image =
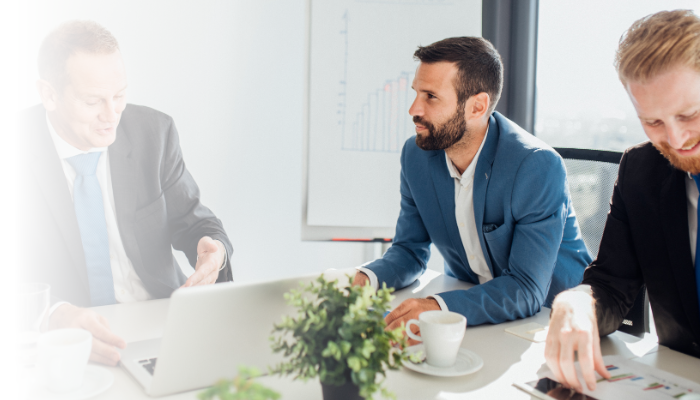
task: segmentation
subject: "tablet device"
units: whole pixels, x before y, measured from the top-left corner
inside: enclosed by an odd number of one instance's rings
[[[566,388],[561,384],[549,378],[545,377],[535,381],[529,382],[524,384],[520,383],[516,383],[513,385],[534,397],[545,400],[597,400],[597,399],[588,395],[576,392],[575,390]]]

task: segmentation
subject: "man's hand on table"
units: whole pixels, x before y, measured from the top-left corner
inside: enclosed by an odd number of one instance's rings
[[[186,287],[211,284],[215,283],[218,277],[220,269],[223,263],[226,252],[222,243],[207,236],[205,236],[198,241],[197,252],[198,256],[195,271],[181,287]]]
[[[406,300],[388,314],[385,318],[387,325],[386,330],[392,330],[407,324],[410,319],[418,319],[419,314],[425,311],[436,310],[440,310],[441,309],[437,301],[431,298],[424,299],[416,298],[412,298]],[[409,338],[408,341],[408,345],[411,346],[421,343]],[[412,326],[412,332],[418,335],[420,331],[417,325]]]
[[[404,301],[395,309],[388,314],[385,319],[387,325],[386,330],[392,330],[398,328],[403,324],[405,326],[410,319],[418,319],[419,314],[425,311],[436,310],[442,310],[436,300],[431,298],[427,299],[412,298]],[[352,286],[364,286],[370,281],[369,277],[361,271],[357,271],[353,280]],[[419,334],[419,327],[415,324],[412,328],[412,333]],[[410,346],[421,343],[409,338],[408,345]]]
[[[120,359],[120,355],[114,347],[118,347],[122,349],[126,348],[126,343],[123,339],[111,332],[108,322],[104,317],[89,309],[79,307],[69,304],[63,304],[54,310],[49,321],[49,329],[76,328],[84,329],[92,333],[93,339],[90,360],[91,361],[113,366],[117,365]]]
[[[354,277],[352,284],[354,286],[365,286],[370,280],[368,276],[364,273],[360,271],[357,271]]]
[[[565,291],[556,297],[553,305],[545,351],[545,356],[547,364],[557,380],[565,386],[582,393],[582,386],[577,377],[574,364],[575,360],[574,351],[578,351],[578,360],[585,383],[590,390],[594,390],[596,385],[595,371],[605,378],[609,378],[610,374],[605,367],[601,354],[599,334],[594,306],[594,300],[590,294],[578,291]]]

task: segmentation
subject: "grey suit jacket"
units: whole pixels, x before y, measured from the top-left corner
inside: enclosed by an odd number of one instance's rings
[[[153,298],[166,298],[187,279],[172,255],[172,248],[183,251],[193,267],[196,263],[198,242],[204,235],[222,241],[228,254],[227,264],[219,274],[217,282],[232,280],[230,257],[233,250],[220,220],[200,202],[198,186],[186,168],[179,144],[178,134],[171,117],[147,107],[128,104],[122,114],[115,141],[109,148],[109,158],[118,228],[127,254],[136,272]],[[20,211],[19,220],[21,265],[17,266],[22,280],[49,283],[52,296],[79,306],[90,306],[90,300],[85,259],[72,200],[62,167],[49,133],[43,106],[39,105],[26,110],[19,117],[19,141],[21,152],[19,159],[19,187]]]

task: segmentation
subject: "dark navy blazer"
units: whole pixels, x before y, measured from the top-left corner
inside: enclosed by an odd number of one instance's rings
[[[489,131],[476,166],[473,187],[474,214],[481,247],[494,280],[478,285],[478,278],[469,266],[455,218],[455,183],[447,168],[444,150],[425,151],[417,147],[414,137],[405,142],[401,157],[401,208],[393,244],[383,257],[365,266],[376,274],[380,284],[399,289],[411,285],[425,270],[430,254],[429,244],[434,243],[444,258],[445,274],[477,285],[470,289],[440,293],[448,308],[465,316],[469,325],[501,322],[534,315],[544,306],[550,306],[555,295],[580,283],[585,268],[592,260],[582,239],[569,192],[563,160],[553,149],[500,114],[496,112],[490,117]]]

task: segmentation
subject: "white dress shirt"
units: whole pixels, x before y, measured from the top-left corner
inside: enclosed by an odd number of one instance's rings
[[[57,134],[47,116],[47,123],[49,131],[62,165],[68,187],[72,198],[74,182],[76,175],[74,168],[67,162],[66,158],[91,152],[103,152],[98,162],[96,175],[101,188],[105,215],[105,219],[109,243],[110,260],[116,299],[119,303],[142,301],[150,299],[150,295],[144,286],[127,255],[118,229],[109,162],[109,153],[108,148],[94,148],[87,151],[80,150],[69,144]]]
[[[490,281],[493,277],[484,256],[480,243],[474,215],[473,198],[473,187],[474,175],[478,160],[488,134],[488,125],[485,135],[477,152],[470,163],[461,175],[446,153],[445,156],[448,170],[455,183],[455,215],[461,240],[471,269],[477,276],[480,284]],[[361,266],[357,269],[369,277],[371,287],[377,290],[379,286],[378,279],[372,271]],[[448,311],[447,305],[439,295],[427,296],[436,300],[442,310]]]
[[[473,202],[473,187],[474,175],[478,159],[486,139],[488,132],[488,127],[487,132],[478,151],[469,165],[461,175],[447,155],[445,155],[448,169],[455,182],[455,214],[461,240],[471,269],[478,277],[480,284],[494,279],[485,259],[479,238],[475,218]]]

